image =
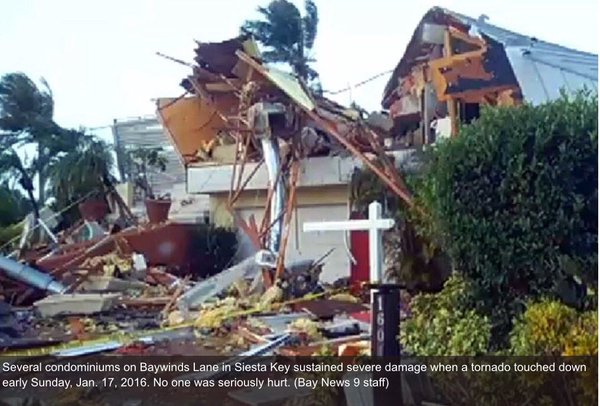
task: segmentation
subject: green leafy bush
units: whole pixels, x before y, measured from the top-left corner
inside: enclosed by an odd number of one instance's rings
[[[461,129],[459,137],[437,145],[422,192],[434,229],[438,232],[457,269],[473,281],[474,303],[480,311],[492,317],[495,338],[505,343],[513,317],[521,312],[527,299],[560,293],[559,285],[564,282],[597,285],[597,158],[598,112],[597,97],[582,93],[573,98],[564,97],[543,105],[484,109],[479,119]],[[584,274],[575,276],[565,268],[565,257],[577,264]]]
[[[415,296],[411,302],[411,314],[408,320],[400,324],[400,341],[405,351],[413,355],[422,356],[466,356],[484,354],[488,351],[491,329],[488,319],[468,307],[469,300],[470,284],[463,278],[456,274],[448,279],[439,293],[431,294],[422,294]]]
[[[526,311],[518,318],[510,335],[510,352],[514,355],[520,356],[549,355],[581,356],[586,355],[596,355],[598,344],[598,332],[597,311],[591,311],[580,313],[555,300],[545,299],[539,302],[529,304]]]

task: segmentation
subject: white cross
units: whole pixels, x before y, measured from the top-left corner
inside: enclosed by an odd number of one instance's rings
[[[370,282],[374,284],[383,282],[383,254],[382,231],[392,228],[395,220],[382,218],[382,205],[374,200],[369,206],[369,217],[365,220],[356,220],[323,222],[311,222],[303,224],[303,232],[318,231],[338,231],[369,230],[369,252]]]

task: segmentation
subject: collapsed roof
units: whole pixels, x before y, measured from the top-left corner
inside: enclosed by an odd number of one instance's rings
[[[349,152],[357,156],[399,195],[408,201],[408,191],[396,172],[392,169],[363,154],[368,153],[379,156],[383,150],[383,143],[377,129],[369,126],[358,111],[344,107],[313,92],[296,76],[264,64],[254,40],[245,35],[213,44],[198,42],[195,51],[195,64],[190,75],[180,83],[192,97],[183,97],[176,99],[160,99],[157,104],[159,117],[186,165],[215,164],[212,153],[218,146],[226,144],[235,146],[235,162],[249,160],[260,160],[260,148],[250,114],[251,107],[261,103],[280,106],[283,112],[269,123],[275,136],[300,158],[322,154],[331,155]]]
[[[247,109],[255,102],[281,103],[293,111],[306,113],[294,116],[290,115],[278,134],[279,138],[288,138],[305,126],[313,128],[319,136],[319,145],[306,152],[310,155],[326,152],[330,154],[345,151],[338,143],[327,136],[330,125],[363,150],[370,150],[368,141],[360,139],[355,127],[359,125],[359,112],[342,106],[311,92],[301,80],[286,72],[262,64],[259,51],[254,41],[244,36],[216,43],[197,43],[195,63],[192,74],[181,82],[182,87],[195,96],[177,99],[159,99],[158,109],[164,125],[186,164],[202,161],[212,147],[219,143],[234,143],[237,133],[250,131],[245,114]],[[325,122],[318,122],[309,118],[313,113]],[[294,123],[293,119],[300,120]]]

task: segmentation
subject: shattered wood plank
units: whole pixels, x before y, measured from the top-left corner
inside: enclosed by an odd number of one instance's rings
[[[182,294],[184,290],[185,287],[191,278],[191,274],[189,274],[184,277],[183,282],[178,285],[170,299],[170,301],[166,304],[161,313],[165,316],[170,312],[175,305],[177,300]]]
[[[451,136],[454,137],[458,134],[458,119],[456,101],[452,98],[447,98],[447,104],[448,112],[450,117],[451,125]],[[452,46],[452,41],[449,29],[447,29],[444,34],[444,50],[446,57],[448,61],[452,58],[453,53]],[[433,74],[433,79],[435,85],[436,82],[436,76],[437,75]],[[438,98],[440,98],[440,94],[438,89],[436,89],[438,92]]]
[[[79,264],[87,258],[92,257],[97,255],[96,252],[100,250],[104,245],[110,243],[114,243],[114,235],[108,235],[103,238],[84,251],[76,257],[64,264],[51,271],[50,274],[56,277],[60,277],[67,272],[73,267]]]
[[[258,235],[258,228],[254,214],[251,214],[248,219],[249,225],[253,231],[254,233],[255,231]]]
[[[234,86],[232,82],[218,82],[216,83],[206,83],[205,85],[205,89],[209,92],[236,92],[238,89]],[[231,80],[229,81],[234,80],[238,81],[240,79],[228,79]]]
[[[238,327],[236,331],[241,336],[245,339],[256,344],[263,344],[269,342],[269,340],[249,330],[245,327]]]
[[[195,77],[189,75],[188,79],[196,92],[206,103],[208,105],[214,105],[214,101],[212,95],[206,90],[205,86],[198,81],[197,81]]]
[[[371,145],[377,156],[382,162],[384,171],[399,185],[410,195],[409,189],[401,175],[399,171],[386,153],[381,144],[377,139],[376,134],[373,130],[367,128],[366,135]]]
[[[307,111],[307,113],[311,118],[325,128],[334,138],[348,149],[352,153],[357,157],[373,172],[379,177],[381,181],[385,184],[410,207],[414,207],[414,202],[412,196],[404,189],[383,172],[378,166],[344,137],[338,133],[336,128],[330,123],[322,119],[315,113],[311,111]]]
[[[226,206],[228,210],[234,219],[235,224],[244,231],[253,244],[253,245],[258,251],[261,247],[260,237],[254,233],[253,233],[251,229],[246,222],[234,208],[229,205]]]
[[[236,192],[241,190],[242,179],[244,171],[248,156],[248,152],[250,141],[253,135],[249,134],[240,135],[240,145],[241,143],[241,137],[246,136],[245,141],[242,153],[240,168],[237,178],[236,187]],[[239,153],[239,145],[236,145],[236,157]]]
[[[484,48],[486,46],[486,42],[481,38],[469,35],[468,33],[465,33],[452,26],[449,26],[448,29],[449,34],[454,38],[465,42],[472,45],[476,46],[480,48]]]

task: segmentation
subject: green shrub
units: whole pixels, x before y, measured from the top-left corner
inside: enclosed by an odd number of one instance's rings
[[[474,303],[480,311],[492,317],[495,338],[505,343],[513,317],[521,312],[527,299],[560,293],[559,285],[563,283],[597,285],[597,156],[598,114],[597,97],[582,93],[570,99],[565,96],[555,101],[539,106],[522,105],[517,107],[489,108],[483,110],[480,118],[461,128],[459,136],[436,147],[421,194],[431,217],[432,227],[442,238],[443,246],[453,260],[455,267],[473,281]],[[575,276],[564,265],[569,261],[577,264],[583,274]],[[578,289],[579,297],[586,291]]]
[[[598,330],[597,311],[590,311],[579,313],[573,309],[555,300],[545,299],[539,302],[529,304],[526,311],[518,318],[510,335],[510,351],[513,355],[522,356],[547,355],[584,356],[597,354],[598,340]]]
[[[416,356],[465,356],[485,354],[488,350],[491,328],[487,318],[468,308],[470,285],[465,279],[455,274],[448,279],[439,293],[431,294],[422,294],[415,296],[411,302],[411,314],[408,320],[400,324],[400,341],[405,351]]]

